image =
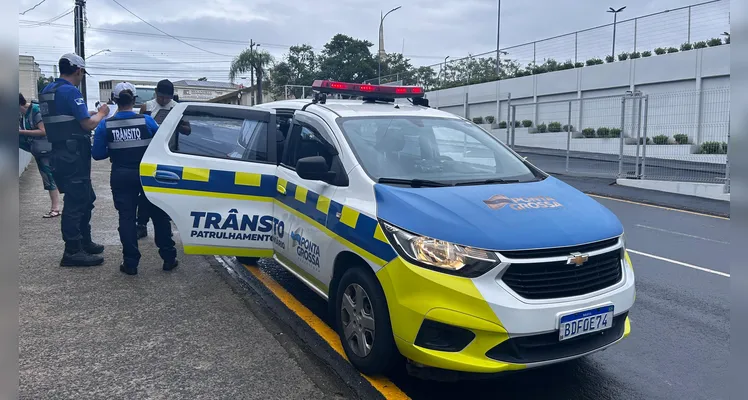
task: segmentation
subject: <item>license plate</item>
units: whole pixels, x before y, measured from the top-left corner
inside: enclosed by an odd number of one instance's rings
[[[561,341],[589,333],[598,332],[612,327],[614,312],[614,306],[611,305],[570,314],[562,315],[559,321],[559,340]]]

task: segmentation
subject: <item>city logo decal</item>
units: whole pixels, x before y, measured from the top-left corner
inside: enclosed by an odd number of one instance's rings
[[[508,207],[513,210],[522,210],[548,208],[559,208],[564,206],[554,198],[546,196],[524,197],[515,197],[511,198],[505,195],[497,194],[483,201],[491,210],[499,210]]]
[[[311,240],[304,236],[303,229],[300,227],[290,233],[290,237],[292,241],[292,247],[296,249],[297,256],[317,270],[319,269],[320,261],[320,247]]]
[[[232,208],[225,214],[215,212],[199,211],[193,211],[189,213],[193,220],[190,237],[210,239],[216,239],[250,241],[257,241],[262,242],[271,241],[285,249],[285,245],[281,240],[284,236],[285,226],[284,222],[269,215],[261,215],[241,214],[236,208]]]

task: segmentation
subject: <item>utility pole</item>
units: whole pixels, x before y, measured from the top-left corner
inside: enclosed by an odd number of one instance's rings
[[[250,105],[255,105],[257,102],[257,91],[258,85],[255,84],[254,79],[254,70],[255,66],[254,51],[255,46],[259,47],[259,44],[250,39],[250,57],[251,61],[250,72],[250,85],[252,88],[252,95]],[[258,80],[261,79],[258,71]]]
[[[255,101],[256,93],[255,95],[256,90],[256,86],[254,83],[254,66],[250,64],[250,85],[252,88],[252,95],[250,103],[250,106],[254,105]],[[255,45],[255,44],[251,38],[250,41],[250,60],[253,61],[253,49]]]
[[[74,24],[75,32],[75,51],[78,56],[85,60],[85,51],[84,38],[85,34],[84,30],[85,0],[75,0],[75,8],[74,12],[75,18]],[[86,76],[84,73],[80,86],[80,90],[83,96],[84,102],[87,104]]]

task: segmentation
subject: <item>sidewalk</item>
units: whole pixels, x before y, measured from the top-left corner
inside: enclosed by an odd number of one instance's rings
[[[49,198],[43,188],[36,164],[32,161],[20,180],[19,363],[21,398],[34,399],[52,398],[193,399],[321,399],[340,398],[345,391],[322,369],[309,368],[304,353],[291,341],[276,338],[268,327],[267,319],[254,314],[240,294],[234,291],[204,257],[184,256],[178,241],[180,267],[170,273],[163,272],[151,231],[148,238],[140,241],[142,257],[138,276],[127,276],[119,272],[121,257],[117,228],[117,217],[109,188],[110,162],[94,162],[93,178],[97,196],[92,223],[94,240],[106,246],[104,266],[80,269],[59,267],[62,248],[59,218],[43,219],[42,214],[49,210]]]

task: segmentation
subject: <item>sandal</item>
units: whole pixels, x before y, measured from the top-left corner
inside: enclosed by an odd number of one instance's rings
[[[61,215],[60,211],[54,210],[52,210],[47,213],[43,215],[43,218],[52,218],[57,217]]]

